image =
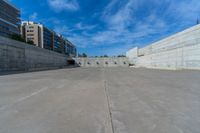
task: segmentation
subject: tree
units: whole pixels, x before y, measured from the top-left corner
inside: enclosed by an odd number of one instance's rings
[[[18,41],[28,43],[26,44],[34,45],[34,42],[30,40],[29,40],[26,42],[26,40],[20,35],[16,34],[12,34],[10,37],[11,39],[16,40]]]
[[[102,56],[106,58],[109,56],[107,55]]]
[[[21,37],[23,36],[16,34],[12,34],[10,37],[11,39],[16,40],[22,42],[26,42],[24,38]]]
[[[84,53],[83,52],[82,57],[86,58],[87,56],[88,55]]]
[[[28,40],[27,43],[31,45],[34,45],[34,42],[30,40]]]
[[[118,57],[127,57],[124,55],[118,55]]]

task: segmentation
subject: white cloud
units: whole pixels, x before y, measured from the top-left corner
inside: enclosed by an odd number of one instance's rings
[[[173,12],[174,14],[174,16],[175,14],[177,18],[182,20],[191,21],[197,19],[198,15],[199,17],[200,9],[200,4],[199,0],[183,0],[178,2],[174,1],[170,1],[171,3],[170,7],[168,11],[169,12]]]
[[[51,8],[56,12],[65,11],[77,11],[79,8],[79,2],[78,4],[77,0],[48,0],[48,3]]]
[[[64,21],[62,24],[59,20],[53,20],[55,21],[54,23],[55,27],[54,25],[54,30],[60,34],[64,34],[66,36],[74,35],[72,34],[77,31],[81,32],[82,30],[82,34],[85,36],[88,36],[89,34],[87,32],[97,27],[97,25],[90,25],[84,24],[81,22],[78,23],[71,27],[69,27],[65,25],[63,25]]]
[[[197,0],[184,0],[180,1],[168,0],[132,0],[111,0],[101,13],[100,19],[104,22],[106,28],[102,28],[96,25],[88,25],[81,22],[74,25],[71,29],[65,26],[56,29],[61,32],[65,35],[74,43],[79,47],[83,48],[94,47],[105,47],[110,45],[114,48],[107,51],[105,50],[103,51],[108,53],[116,50],[118,54],[124,52],[132,46],[139,45],[137,41],[143,41],[148,40],[152,36],[156,36],[160,38],[155,38],[151,41],[157,40],[165,36],[183,29],[186,24],[186,21],[191,23],[200,12],[200,2]],[[138,11],[142,8],[146,8],[150,12],[138,14]],[[95,32],[87,32],[95,28],[99,28],[102,29]],[[76,33],[77,30],[80,30],[80,32]]]
[[[37,19],[38,15],[39,14],[35,12],[29,16],[29,20],[34,21]]]
[[[152,34],[156,34],[162,31],[163,33],[165,27],[166,27],[165,21],[157,17],[155,13],[151,13],[150,15],[143,18],[143,20],[138,20],[135,16],[135,11],[138,10],[138,6],[143,4],[142,1],[133,0],[129,0],[125,2],[120,2],[120,0],[112,0],[105,9],[102,14],[102,20],[107,23],[107,28],[105,31],[99,32],[92,37],[92,40],[98,44],[113,44],[117,44],[121,43],[121,45],[130,45],[130,43],[134,43],[134,40],[138,39],[142,39]],[[120,5],[120,6],[117,10],[113,11],[114,8],[115,8]]]
[[[97,26],[95,25],[88,25],[84,24],[81,22],[80,22],[76,24],[75,27],[76,30],[90,30],[95,28]]]
[[[121,47],[127,48],[127,46],[134,45],[133,42],[134,44],[135,39],[147,37],[150,34],[155,34],[160,32],[160,29],[162,29],[166,26],[164,21],[157,18],[158,17],[154,14],[149,15],[144,21],[133,22],[135,18],[134,19],[133,14],[136,9],[131,6],[134,3],[130,0],[126,3],[122,3],[126,5],[119,8],[115,13],[111,14],[110,12],[107,13],[105,12],[110,11],[112,7],[110,6],[115,6],[112,0],[112,4],[109,4],[109,6],[104,9],[107,11],[104,11],[102,15],[102,19],[105,19],[106,25],[107,23],[107,28],[101,31],[100,31],[93,33],[87,33],[87,31],[95,27],[96,26],[85,25],[80,22],[75,25],[76,30],[77,29],[85,29],[86,31],[86,32],[78,33],[73,33],[74,29],[70,29],[65,26],[60,27],[60,28],[56,30],[59,31],[68,36],[70,40],[76,44],[80,47],[84,48],[85,47],[97,46],[101,46],[117,44],[121,44]],[[129,26],[133,24],[134,23],[135,27],[135,29],[130,29]]]
[[[111,28],[122,30],[122,29],[126,28],[127,25],[130,24],[133,19],[133,13],[136,7],[134,5],[134,1],[132,0],[130,0],[126,3],[122,3],[118,0],[114,0],[110,2],[110,3],[105,9],[103,13],[102,18],[109,26]],[[120,6],[117,11],[112,11],[112,9],[116,7],[116,6]]]
[[[66,25],[62,25],[64,26],[56,26],[54,29],[54,31],[58,32],[60,34],[66,34],[71,31],[70,30]]]

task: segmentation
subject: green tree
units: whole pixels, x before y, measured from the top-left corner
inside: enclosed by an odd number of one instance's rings
[[[118,55],[118,57],[127,57],[124,55]]]
[[[23,36],[16,34],[12,34],[10,37],[11,39],[23,42],[26,42],[24,38],[21,37]]]
[[[85,58],[88,57],[86,53],[83,53],[82,56],[83,57]]]
[[[30,40],[28,40],[27,43],[31,45],[34,45],[34,42]]]

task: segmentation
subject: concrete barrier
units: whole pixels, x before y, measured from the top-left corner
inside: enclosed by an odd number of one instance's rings
[[[167,38],[140,49],[136,48],[132,49],[127,52],[127,57],[131,60],[129,61],[134,62],[137,67],[157,68],[166,69],[200,69],[200,25],[197,25]]]
[[[127,67],[129,66],[129,62],[128,58],[125,58],[121,57],[123,58],[113,57],[109,57],[107,58],[74,58],[75,61],[78,66],[83,67]]]
[[[44,49],[34,46],[24,43],[9,39],[8,38],[0,37],[0,72],[13,71],[29,71],[42,70],[58,68],[63,67],[67,65],[67,58],[65,55],[61,54],[48,50]]]

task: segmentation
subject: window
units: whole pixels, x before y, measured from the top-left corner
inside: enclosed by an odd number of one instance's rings
[[[27,34],[27,36],[34,36],[34,34]]]
[[[34,30],[27,30],[27,32],[34,32]]]

